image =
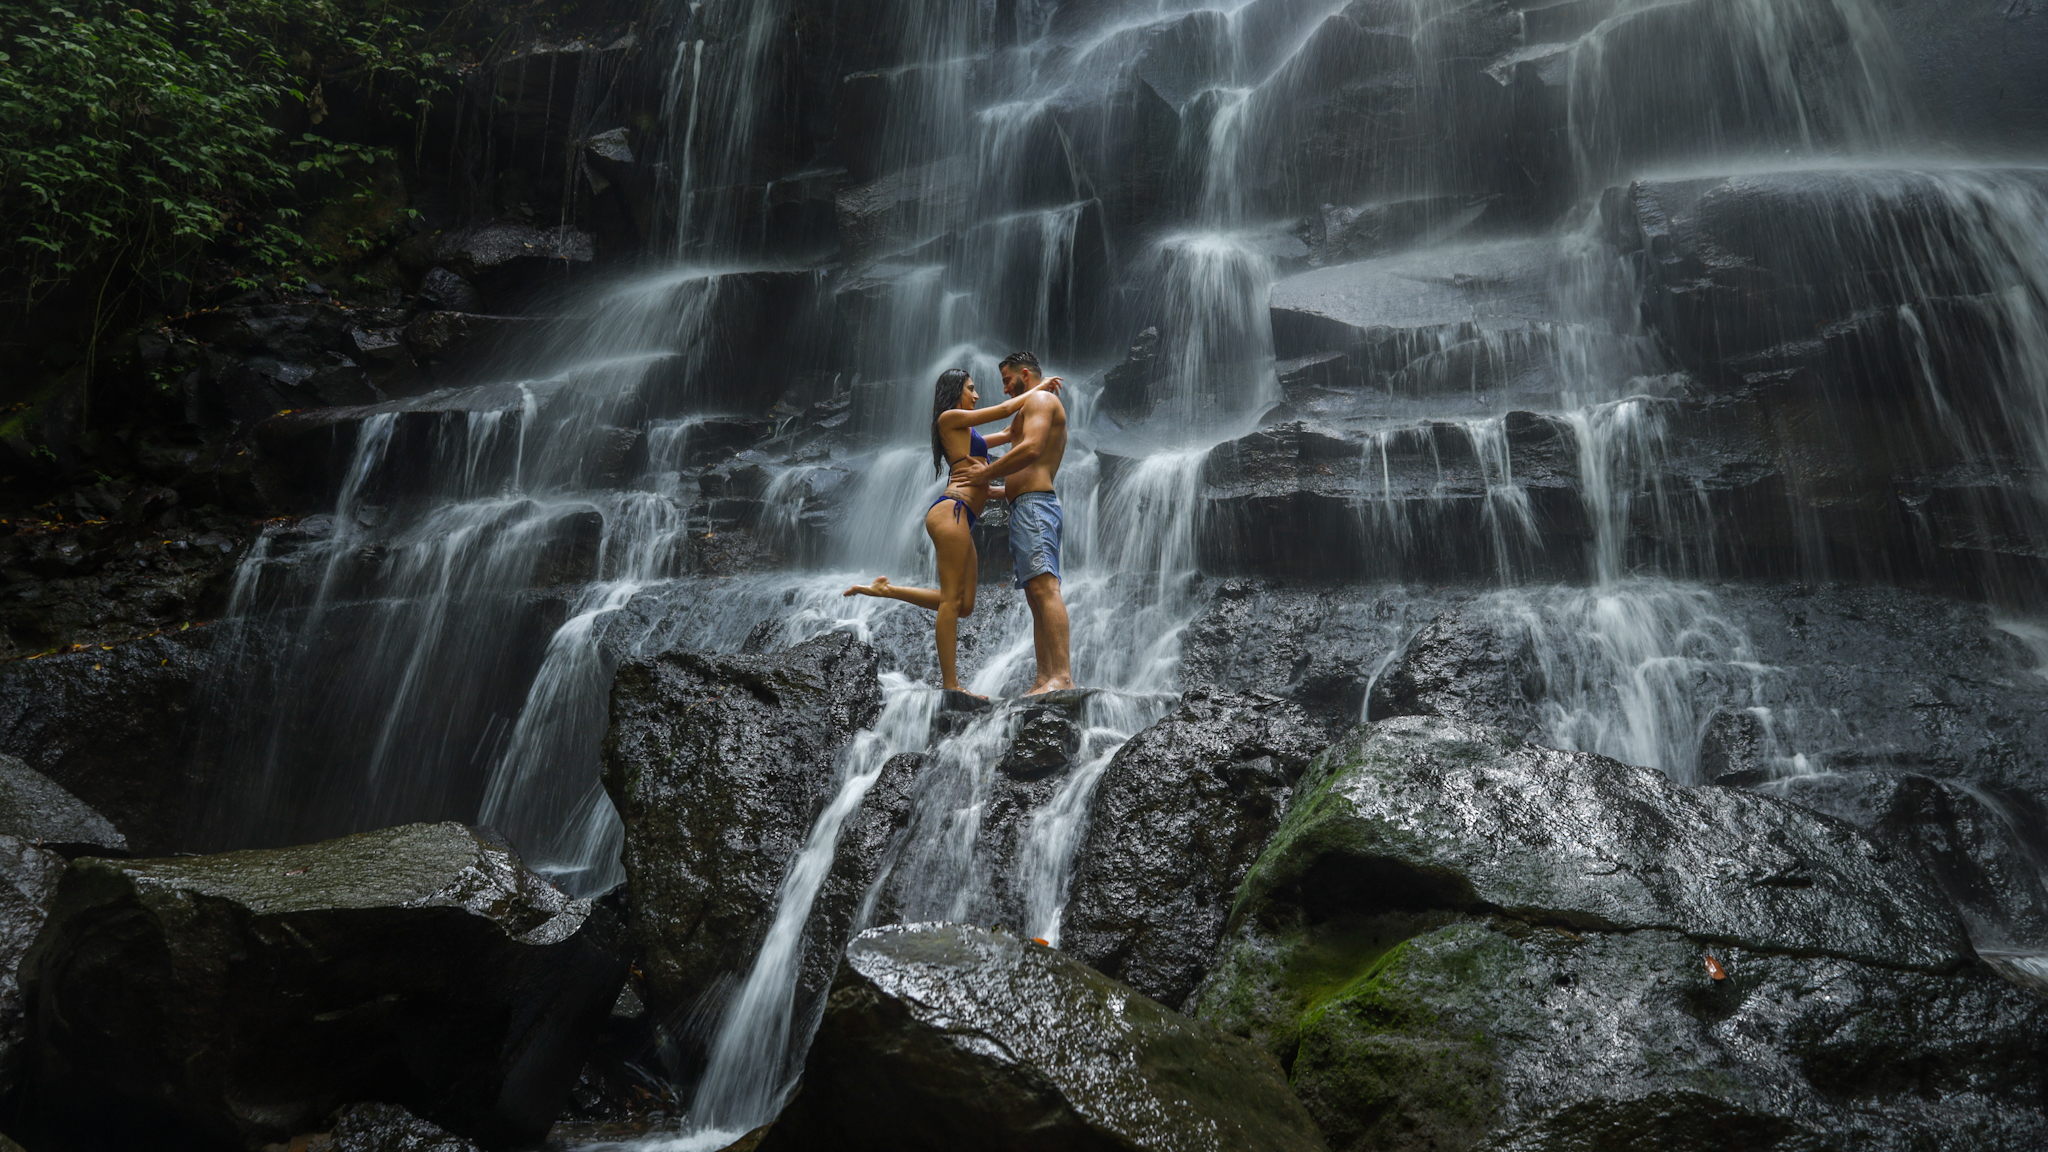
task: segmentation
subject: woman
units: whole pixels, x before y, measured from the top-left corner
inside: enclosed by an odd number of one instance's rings
[[[971,533],[990,495],[989,485],[968,485],[959,477],[970,461],[988,461],[990,447],[1009,443],[1012,435],[1007,429],[984,438],[973,426],[1011,417],[1021,410],[1026,395],[1041,388],[1059,391],[1061,377],[1046,378],[1032,389],[994,407],[977,410],[978,392],[967,371],[955,369],[941,373],[936,384],[931,439],[935,471],[951,471],[948,487],[925,513],[925,525],[936,549],[939,589],[897,587],[881,576],[869,584],[850,587],[843,595],[862,595],[895,599],[937,612],[937,646],[943,689],[960,690],[956,669],[957,621],[972,613],[978,576],[978,553]]]

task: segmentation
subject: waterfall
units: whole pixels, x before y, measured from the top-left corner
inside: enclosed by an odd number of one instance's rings
[[[1371,6],[1319,0],[982,5],[914,0],[875,4],[836,88],[799,73],[823,34],[793,0],[703,0],[667,46],[659,146],[664,258],[572,296],[557,332],[503,358],[518,368],[337,425],[333,512],[264,536],[237,573],[216,694],[244,702],[201,742],[221,784],[203,821],[209,847],[286,842],[406,820],[456,818],[492,825],[567,891],[593,896],[619,883],[622,828],[596,777],[616,662],[683,646],[727,650],[847,630],[880,650],[887,702],[875,726],[852,740],[804,844],[787,864],[760,947],[704,1029],[709,1060],[678,1147],[711,1147],[774,1116],[801,1067],[812,1029],[797,992],[815,904],[843,831],[892,755],[922,755],[908,821],[866,894],[861,920],[994,920],[1057,944],[1075,857],[1116,750],[1176,707],[1189,628],[1215,605],[1213,472],[1247,436],[1300,421],[1347,455],[1291,461],[1328,487],[1257,493],[1257,516],[1314,504],[1332,535],[1280,542],[1368,580],[1383,636],[1361,674],[1367,694],[1455,586],[1460,614],[1527,656],[1529,735],[1701,782],[1705,734],[1729,716],[1750,718],[1776,777],[1826,772],[1827,708],[1790,690],[1712,582],[1741,574],[1692,416],[1721,384],[1690,375],[1646,316],[1648,262],[1621,253],[1600,203],[1603,186],[1656,172],[1850,171],[1865,152],[1908,142],[1914,122],[1882,24],[1862,0],[1634,0],[1496,11],[1425,0]],[[1069,380],[1064,593],[1071,617],[1079,752],[1016,825],[1014,860],[986,846],[997,767],[1028,703],[941,718],[929,615],[896,603],[838,595],[854,579],[933,580],[922,514],[942,489],[926,444],[931,379],[965,366],[994,402],[999,358],[1022,347]],[[1875,254],[1834,290],[1909,351],[1929,420],[1912,447],[1970,480],[2020,471],[2034,487],[2023,508],[1987,483],[1964,518],[1982,536],[2048,519],[2048,182],[2037,170],[1959,171],[1924,165],[1869,179],[1849,232],[1811,240]],[[1005,698],[1031,682],[1030,615],[1004,572],[986,572],[962,674],[971,691]],[[1285,351],[1274,306],[1283,281],[1348,269],[1370,277],[1370,316],[1316,329],[1331,346]],[[819,182],[840,249],[798,269],[767,221],[777,196]],[[858,156],[797,146],[807,124],[839,116],[861,134]],[[1333,220],[1387,222],[1352,250],[1328,241]],[[1928,541],[1958,532],[1928,497],[1911,506]],[[1829,542],[1814,528],[1800,573],[1825,577]]]

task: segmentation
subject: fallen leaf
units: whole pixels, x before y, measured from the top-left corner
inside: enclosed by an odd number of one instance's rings
[[[1714,981],[1722,981],[1728,979],[1728,974],[1722,966],[1713,955],[1709,954],[1704,957],[1706,969]]]
[[[1033,937],[1032,939],[1034,943],[1047,947],[1051,947],[1049,941],[1043,938]]]

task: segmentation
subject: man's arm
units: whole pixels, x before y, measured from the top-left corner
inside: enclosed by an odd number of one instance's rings
[[[1050,396],[1035,392],[1026,397],[1029,401],[1010,429],[1014,444],[1010,451],[985,465],[973,465],[963,476],[965,483],[986,484],[1019,471],[1033,464],[1043,455],[1051,424],[1050,403],[1058,403]]]

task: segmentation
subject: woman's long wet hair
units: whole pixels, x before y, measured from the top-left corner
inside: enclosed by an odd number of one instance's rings
[[[971,378],[969,373],[962,369],[950,369],[940,374],[935,385],[934,404],[930,431],[932,452],[935,470],[943,474],[946,470],[946,458],[939,428],[939,420],[942,414],[957,407],[964,391]]]

